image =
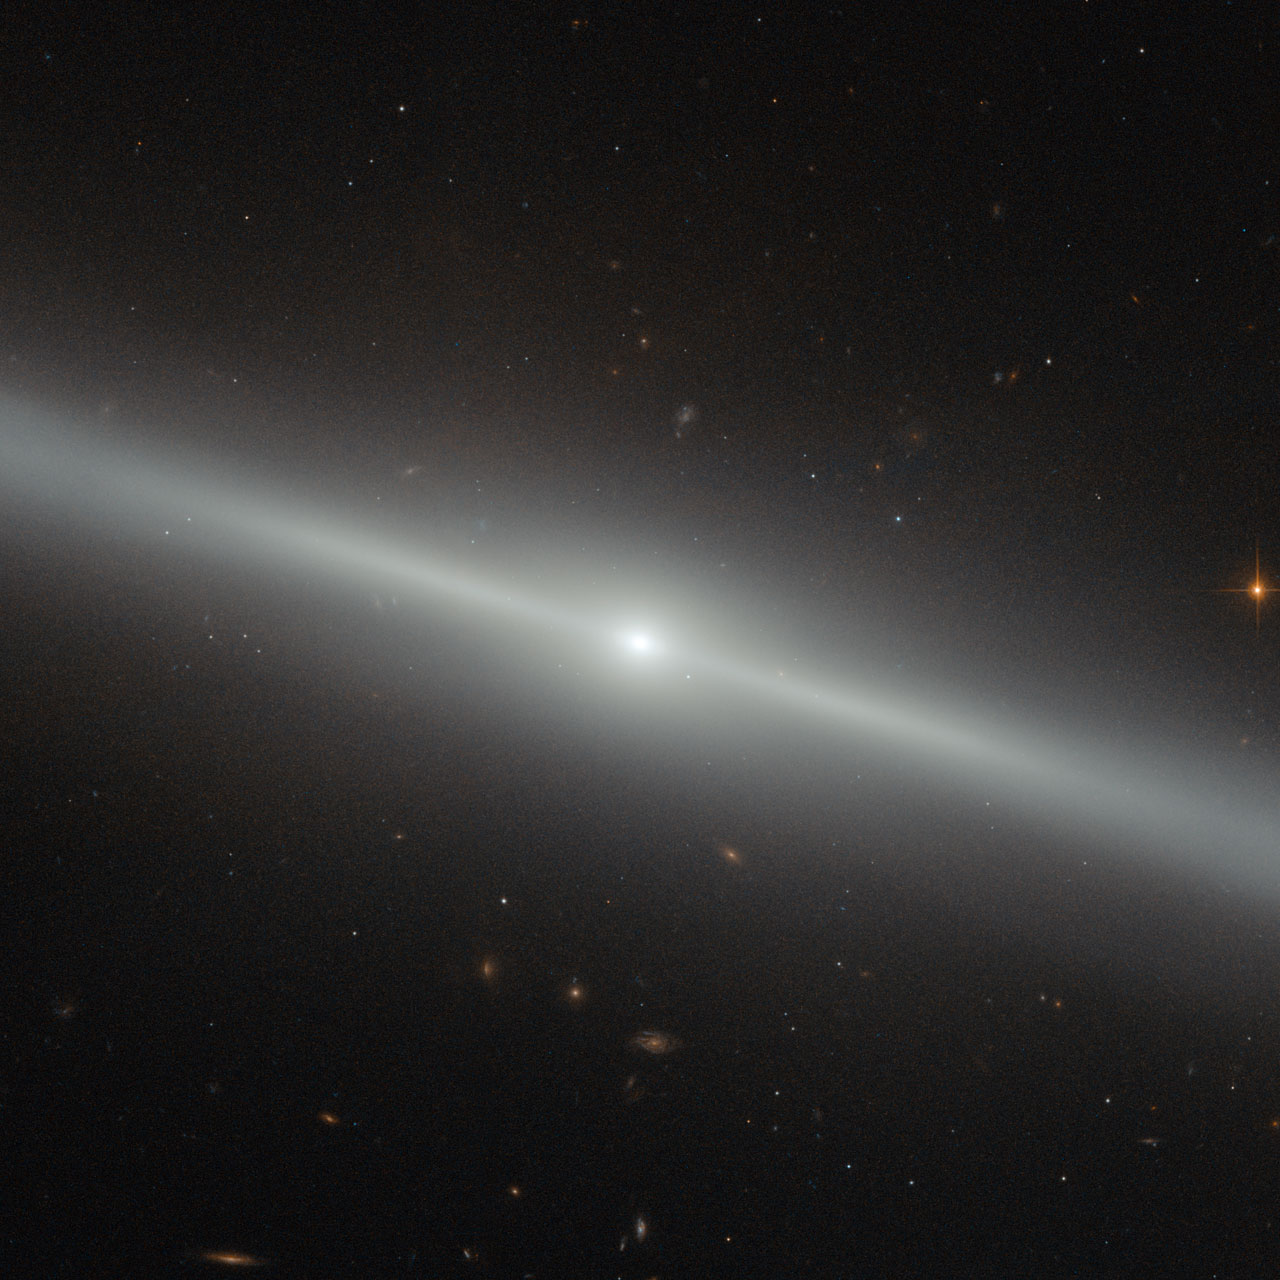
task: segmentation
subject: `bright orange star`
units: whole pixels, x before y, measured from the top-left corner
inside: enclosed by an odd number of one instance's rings
[[[1272,589],[1262,580],[1260,568],[1260,552],[1259,545],[1255,541],[1255,571],[1252,582],[1247,587],[1220,589],[1219,593],[1226,594],[1246,594],[1253,599],[1255,607],[1255,632],[1260,632],[1260,619],[1261,607],[1264,599]]]

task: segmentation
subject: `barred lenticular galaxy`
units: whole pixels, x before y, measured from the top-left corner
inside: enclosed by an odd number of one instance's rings
[[[1280,873],[1275,860],[1280,817],[1263,795],[1204,788],[1196,779],[1208,769],[1194,758],[1117,753],[968,704],[946,689],[902,688],[850,658],[842,681],[806,679],[803,672],[779,672],[776,654],[744,648],[734,637],[746,627],[717,631],[670,616],[658,627],[606,613],[590,592],[556,585],[559,554],[550,543],[533,581],[506,580],[433,550],[345,523],[320,509],[208,481],[195,468],[109,450],[11,405],[0,433],[0,483],[23,501],[56,511],[72,531],[102,524],[210,570],[265,564],[306,582],[325,581],[341,600],[372,591],[394,594],[402,612],[456,622],[478,634],[523,641],[509,652],[510,665],[534,688],[546,685],[545,663],[574,664],[605,717],[629,714],[638,692],[649,715],[667,715],[678,737],[696,697],[704,730],[723,722],[728,739],[744,714],[753,717],[752,737],[765,746],[784,724],[805,730],[835,754],[853,747],[878,753],[893,768],[972,798],[998,797],[1031,818],[1097,842],[1136,845],[1153,862],[1271,895],[1280,894]],[[645,619],[660,615],[659,602],[647,599]],[[623,735],[627,722],[614,718],[612,731]]]

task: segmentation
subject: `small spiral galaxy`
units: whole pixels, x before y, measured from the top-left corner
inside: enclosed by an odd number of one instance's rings
[[[628,1042],[630,1048],[656,1056],[664,1056],[675,1052],[680,1049],[681,1043],[677,1038],[662,1031],[647,1029],[636,1033]]]

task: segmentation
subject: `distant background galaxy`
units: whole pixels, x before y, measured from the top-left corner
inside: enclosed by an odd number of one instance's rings
[[[1265,6],[1076,4],[1047,11],[931,6],[885,18],[824,8],[462,7],[369,14],[75,10],[8,23],[0,289],[0,485],[9,1018],[0,1093],[8,1168],[23,1170],[0,1240],[7,1275],[167,1275],[267,1265],[282,1274],[493,1277],[1270,1275],[1280,1172],[1280,896],[1277,449],[1280,230],[1275,17]]]

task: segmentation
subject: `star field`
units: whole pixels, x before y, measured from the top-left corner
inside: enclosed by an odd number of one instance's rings
[[[1280,1163],[1275,687],[1277,195],[1274,25],[1247,3],[1080,4],[1052,8],[568,7],[458,6],[336,15],[319,9],[15,13],[7,28],[0,348],[0,575],[5,591],[0,719],[11,1018],[0,1041],[1,1149],[18,1178],[0,1240],[5,1275],[271,1274],[507,1277],[1266,1276],[1275,1270]]]

